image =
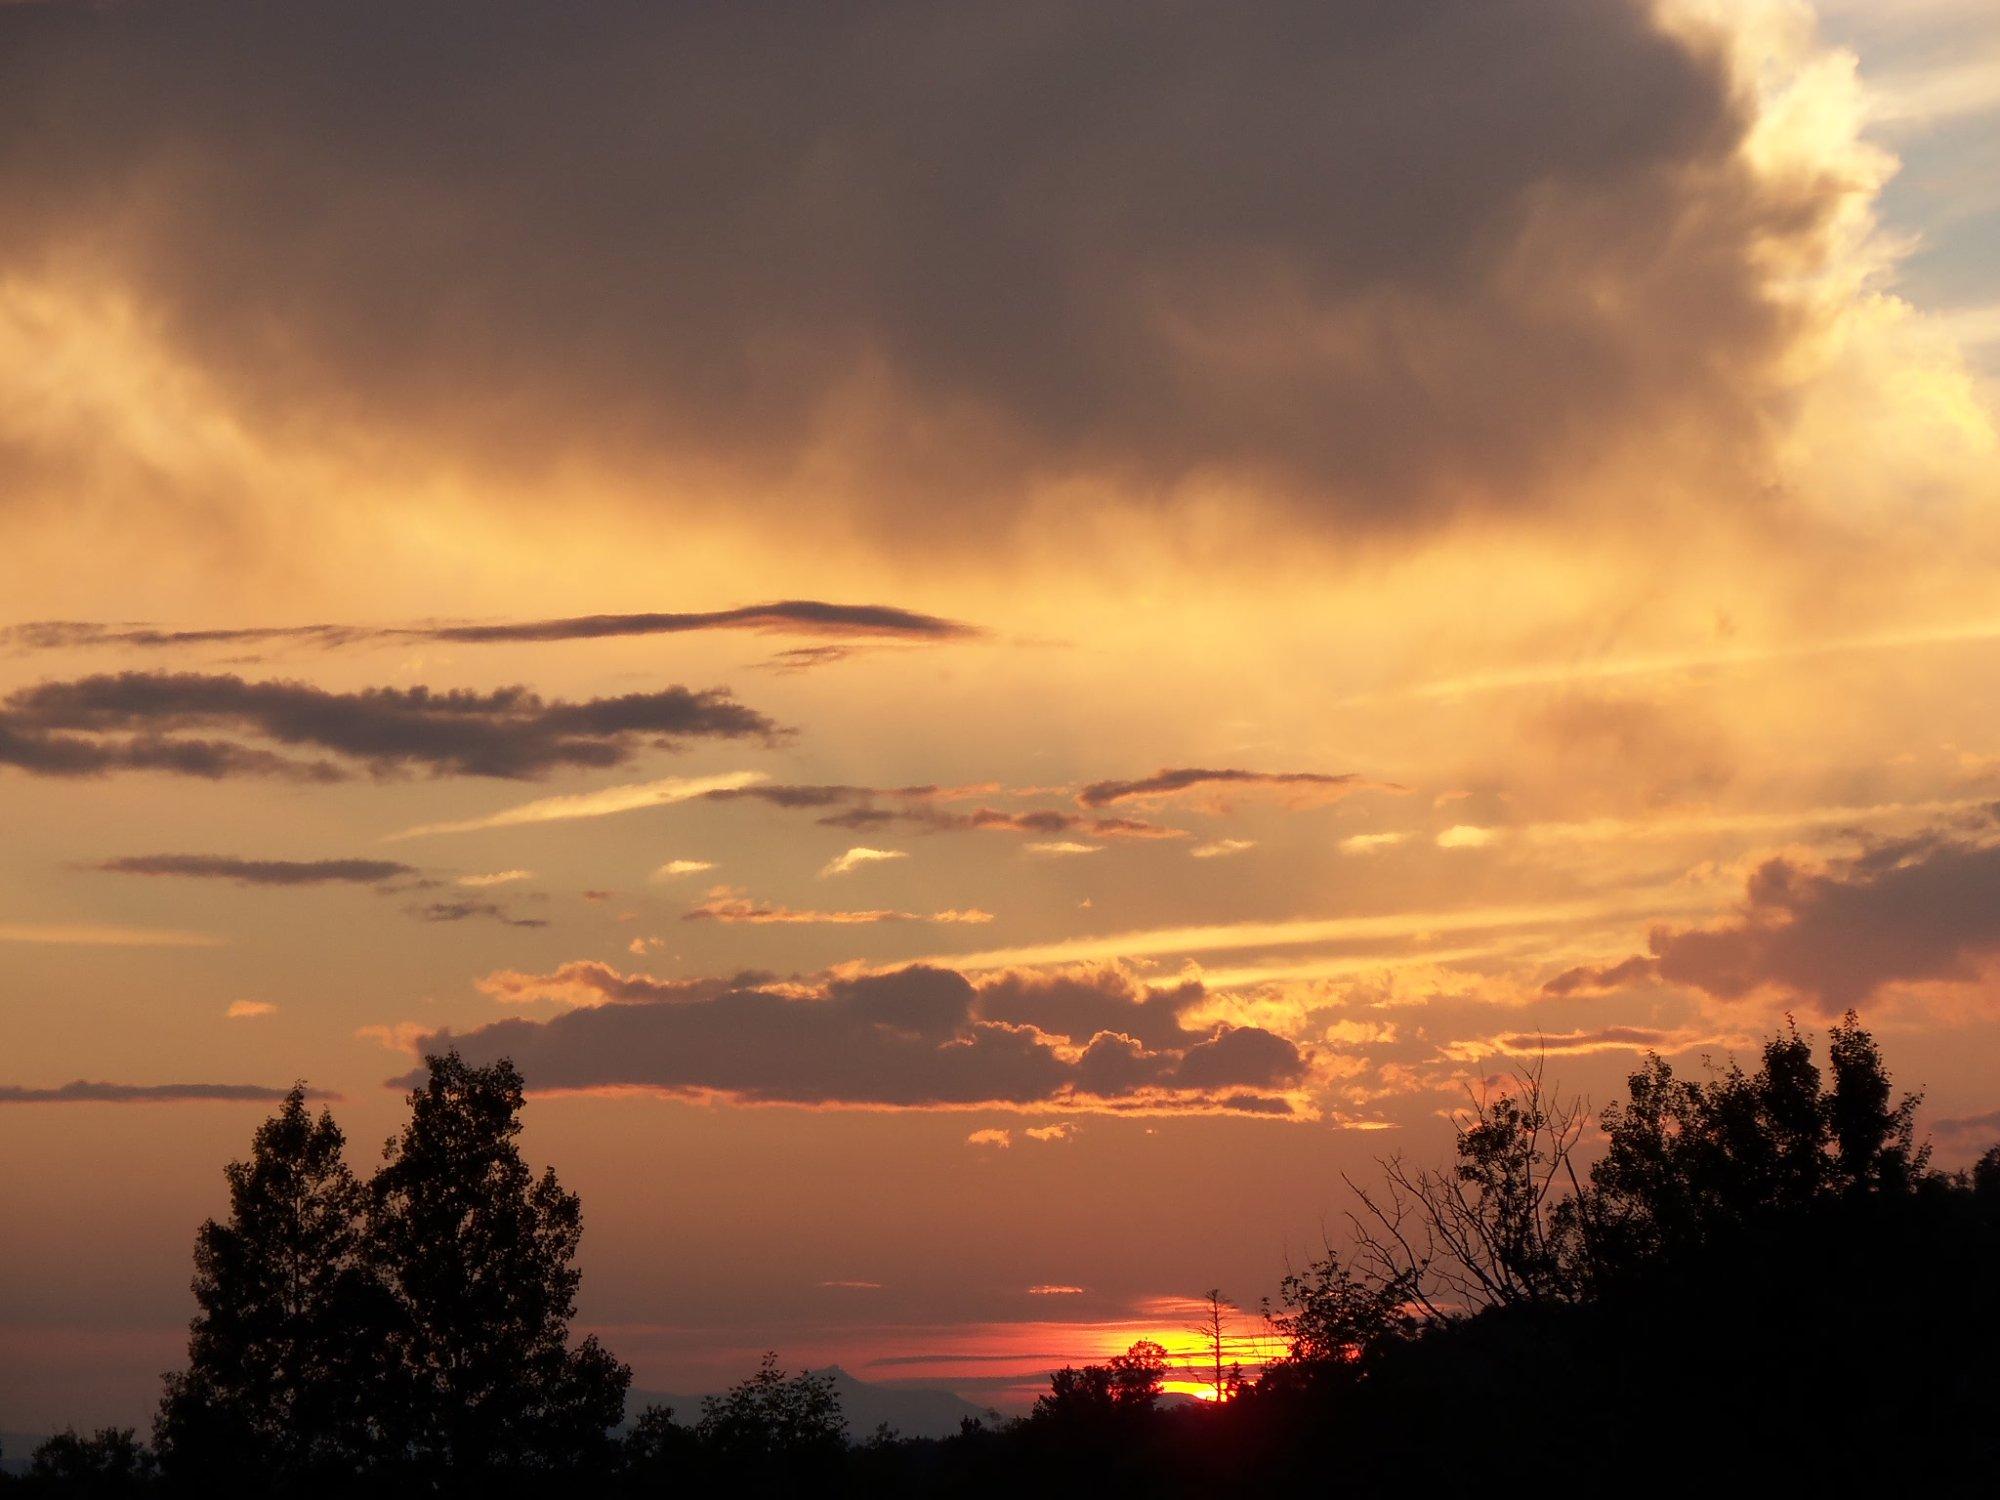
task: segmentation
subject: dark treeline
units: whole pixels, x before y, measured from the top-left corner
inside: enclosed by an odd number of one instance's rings
[[[130,1429],[52,1438],[10,1489],[23,1495],[238,1494],[866,1495],[1400,1493],[1508,1487],[1795,1493],[1814,1485],[1886,1487],[1891,1493],[1993,1493],[2000,1445],[2000,1146],[1962,1174],[1936,1171],[1912,1132],[1916,1099],[1896,1095],[1872,1038],[1849,1016],[1831,1031],[1826,1068],[1794,1028],[1769,1041],[1754,1072],[1734,1065],[1691,1080],[1651,1056],[1597,1120],[1544,1089],[1539,1071],[1474,1104],[1460,1124],[1453,1163],[1432,1171],[1392,1159],[1359,1195],[1351,1242],[1289,1273],[1267,1317],[1288,1353],[1253,1377],[1224,1379],[1227,1401],[1163,1404],[1164,1350],[1146,1342],[1107,1364],[1058,1371],[1028,1418],[935,1441],[852,1435],[824,1378],[764,1368],[695,1414],[653,1408],[620,1425],[631,1372],[591,1340],[570,1344],[580,1207],[550,1173],[533,1176],[515,1148],[523,1088],[513,1067],[434,1057],[405,1129],[366,1185],[349,1173],[338,1128],[295,1092],[229,1172],[230,1216],[199,1231],[188,1368],[168,1378],[149,1447]],[[1602,1131],[1586,1169],[1578,1147],[1593,1125]]]

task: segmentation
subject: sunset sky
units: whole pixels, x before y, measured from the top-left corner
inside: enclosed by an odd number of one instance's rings
[[[1048,1367],[1179,1330],[1211,1285],[1249,1308],[1344,1224],[1350,1176],[1387,1152],[1437,1159],[1466,1095],[1539,1055],[1564,1089],[1606,1101],[1646,1048],[1688,1068],[1857,1008],[1952,1166],[2000,1132],[2000,11],[1987,0],[1264,0],[1226,6],[946,6],[18,0],[0,5],[0,1429],[144,1421],[184,1342],[193,1229],[224,1205],[223,1167],[294,1079],[326,1093],[365,1172],[427,1047],[517,1060],[531,1088],[525,1147],[584,1198],[581,1322],[657,1389],[699,1392],[749,1372],[761,1351],[1018,1407]]]

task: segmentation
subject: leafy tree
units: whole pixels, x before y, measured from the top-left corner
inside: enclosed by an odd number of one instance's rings
[[[621,1443],[619,1467],[631,1490],[648,1493],[686,1482],[695,1473],[699,1460],[699,1442],[692,1428],[675,1422],[673,1407],[651,1404],[640,1413]]]
[[[1032,1419],[1049,1424],[1090,1425],[1154,1412],[1166,1371],[1166,1350],[1156,1342],[1142,1339],[1107,1363],[1063,1368],[1053,1373],[1049,1392],[1037,1398]]]
[[[1852,1009],[1829,1032],[1830,1062],[1836,1083],[1826,1105],[1833,1146],[1841,1175],[1841,1184],[1850,1191],[1895,1193],[1906,1191],[1926,1172],[1931,1148],[1914,1142],[1914,1118],[1922,1096],[1909,1094],[1892,1104],[1893,1092],[1884,1062],[1871,1036],[1860,1028]]]
[[[778,1366],[775,1352],[766,1353],[757,1373],[718,1396],[705,1397],[696,1433],[701,1442],[719,1455],[752,1462],[777,1459],[802,1460],[839,1456],[846,1444],[846,1422],[830,1376],[803,1371],[791,1376]]]
[[[1578,1201],[1578,1215],[1588,1212],[1599,1268],[1614,1275],[1714,1243],[1769,1215],[1795,1211],[1847,1194],[1906,1194],[1924,1178],[1929,1153],[1912,1140],[1917,1095],[1897,1100],[1875,1044],[1850,1010],[1830,1036],[1833,1082],[1830,1090],[1795,1024],[1766,1044],[1755,1074],[1734,1064],[1703,1083],[1677,1078],[1666,1061],[1654,1055],[1629,1080],[1629,1100],[1603,1111],[1607,1150],[1591,1171],[1589,1193]]]
[[[1288,1272],[1280,1283],[1279,1305],[1284,1311],[1265,1314],[1274,1331],[1287,1343],[1287,1360],[1296,1365],[1331,1367],[1350,1365],[1364,1368],[1387,1349],[1415,1336],[1421,1325],[1416,1309],[1415,1272],[1407,1269],[1384,1277],[1360,1275],[1331,1250],[1302,1271]]]
[[[168,1376],[154,1434],[164,1467],[175,1482],[210,1489],[226,1483],[298,1483],[310,1476],[351,1473],[365,1463],[374,1446],[372,1407],[382,1374],[377,1356],[387,1315],[380,1287],[369,1271],[360,1229],[365,1193],[343,1160],[344,1138],[328,1112],[309,1115],[303,1085],[255,1132],[250,1159],[227,1166],[230,1206],[226,1222],[207,1221],[197,1233],[193,1290],[199,1310],[191,1325],[188,1369]]]
[[[510,1061],[475,1068],[454,1053],[426,1058],[429,1078],[410,1095],[411,1117],[401,1136],[389,1142],[371,1188],[366,1222],[375,1264],[400,1307],[391,1337],[393,1438],[398,1459],[439,1483],[447,1475],[592,1466],[610,1457],[608,1431],[620,1420],[631,1371],[590,1338],[572,1350],[567,1340],[580,1276],[573,1263],[581,1235],[580,1200],[561,1189],[552,1169],[535,1178],[516,1147],[525,1090]]]
[[[154,1458],[137,1440],[134,1428],[103,1428],[87,1438],[70,1429],[41,1443],[33,1452],[23,1485],[25,1493],[83,1497],[88,1500],[143,1494],[150,1486],[154,1471]]]

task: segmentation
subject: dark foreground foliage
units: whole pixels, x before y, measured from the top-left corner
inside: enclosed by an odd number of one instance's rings
[[[1361,1196],[1352,1244],[1289,1275],[1270,1320],[1291,1354],[1216,1405],[1162,1407],[1163,1350],[1145,1343],[1109,1364],[1059,1371],[1028,1419],[932,1442],[879,1434],[854,1444],[825,1381],[765,1366],[690,1422],[650,1409],[615,1444],[609,1436],[628,1377],[601,1349],[567,1345],[578,1209],[548,1175],[534,1180],[511,1151],[519,1078],[442,1058],[370,1189],[345,1176],[331,1120],[311,1121],[297,1097],[259,1133],[252,1162],[231,1168],[232,1221],[201,1231],[190,1370],[170,1378],[152,1455],[127,1431],[51,1439],[13,1490],[26,1495],[443,1493],[605,1495],[1416,1495],[1529,1485],[1555,1493],[1994,1494],[2000,1474],[2000,1147],[1965,1174],[1933,1171],[1870,1038],[1851,1017],[1832,1031],[1826,1071],[1795,1030],[1771,1040],[1756,1067],[1687,1080],[1651,1057],[1600,1121],[1605,1143],[1587,1173],[1573,1159],[1589,1120],[1529,1076],[1469,1109],[1450,1168],[1426,1172],[1393,1160]]]

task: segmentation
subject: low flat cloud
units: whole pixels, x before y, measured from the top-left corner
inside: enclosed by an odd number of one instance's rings
[[[956,971],[920,965],[890,973],[777,983],[659,981],[580,961],[545,977],[507,973],[482,986],[501,998],[562,997],[578,1007],[544,1020],[508,1019],[458,1034],[445,1029],[419,1039],[419,1052],[455,1046],[475,1062],[510,1055],[534,1089],[548,1091],[636,1089],[745,1103],[888,1109],[1009,1108],[1036,1112],[1233,1113],[1284,1118],[1311,1115],[1299,1094],[1311,1064],[1298,1044],[1255,1026],[1186,1028],[1171,1024],[1199,994],[1197,986],[1156,993],[1112,969],[1060,977],[1012,976],[978,985]]]
[[[0,922],[0,941],[63,946],[146,947],[169,947],[173,948],[222,946],[224,938],[202,932],[109,924],[48,922],[34,923]]]
[[[91,866],[99,871],[154,877],[220,879],[246,885],[288,887],[334,884],[375,885],[419,874],[413,866],[394,861],[365,859],[261,860],[209,854],[156,854],[118,857]]]
[[[114,1103],[119,1104],[191,1102],[282,1102],[289,1089],[263,1086],[203,1083],[125,1084],[77,1080],[59,1086],[42,1088],[0,1084],[0,1104]],[[339,1095],[309,1089],[308,1098],[337,1101]]]
[[[906,851],[878,849],[864,846],[856,846],[847,850],[827,863],[819,872],[822,879],[846,874],[869,864],[904,859],[908,857]]]
[[[894,639],[931,642],[972,639],[985,634],[978,627],[937,616],[886,605],[850,605],[811,600],[786,600],[714,611],[605,614],[506,622],[431,622],[395,625],[311,624],[290,626],[183,629],[77,621],[29,622],[0,629],[0,648],[36,650],[115,646],[145,649],[288,644],[333,648],[360,645],[541,643],[724,630],[860,639]],[[817,646],[812,652],[841,649]]]
[[[716,867],[713,861],[697,859],[680,858],[664,862],[653,871],[651,878],[655,880],[671,880],[690,875],[711,871]]]
[[[1367,779],[1355,773],[1265,772],[1235,769],[1166,768],[1136,779],[1089,782],[1076,794],[1079,807],[1100,808],[1124,801],[1160,801],[1199,793],[1250,792],[1281,796],[1301,805],[1338,800],[1360,789],[1402,791],[1400,787]]]
[[[93,776],[128,770],[153,770],[200,777],[269,776],[320,782],[343,780],[359,770],[378,777],[403,774],[531,779],[559,769],[593,769],[623,765],[643,746],[670,748],[691,739],[777,739],[779,726],[720,690],[669,689],[577,702],[545,699],[521,686],[481,691],[386,687],[339,693],[296,681],[250,681],[232,674],[126,672],[35,684],[0,698],[0,763],[40,776]],[[271,748],[318,754],[306,760]]]
[[[729,924],[790,925],[865,925],[889,923],[984,924],[993,921],[992,914],[978,909],[947,909],[925,914],[890,909],[836,910],[796,909],[752,899],[740,889],[721,885],[711,890],[700,904],[682,913],[682,920],[703,920]]]
[[[539,799],[471,818],[418,825],[389,836],[386,842],[426,836],[603,817],[668,805],[696,798],[731,794],[766,779],[763,772],[742,771],[695,778],[675,777]]]
[[[1209,859],[1229,857],[1245,852],[1255,847],[1255,841],[1242,839],[1218,839],[1198,845],[1188,851],[1191,857],[1199,859]]]
[[[478,920],[487,920],[515,928],[542,928],[550,925],[546,919],[518,916],[502,904],[486,900],[461,899],[427,903],[407,908],[410,915],[423,922],[436,924]]]
[[[898,827],[926,833],[981,831],[1038,835],[1045,838],[1065,834],[1128,839],[1181,839],[1187,832],[1138,819],[1115,816],[1091,816],[1064,809],[1003,809],[985,805],[965,810],[948,804],[981,798],[999,789],[989,783],[967,786],[914,785],[894,789],[835,784],[825,785],[760,784],[711,792],[715,800],[757,800],[785,809],[819,812],[819,825],[853,831]]]
[[[2000,1108],[1982,1114],[1942,1118],[1931,1122],[1931,1130],[1951,1145],[1960,1146],[1967,1144],[1981,1145],[1989,1143],[2000,1144]]]
[[[1712,1030],[1634,1026],[1611,1026],[1558,1032],[1522,1031],[1445,1043],[1440,1049],[1442,1056],[1471,1062],[1494,1055],[1525,1059],[1542,1057],[1583,1056],[1616,1051],[1674,1053],[1725,1040]]]
[[[511,869],[502,871],[462,875],[454,879],[457,885],[468,888],[489,888],[526,880],[533,878],[533,872],[525,869]]]

